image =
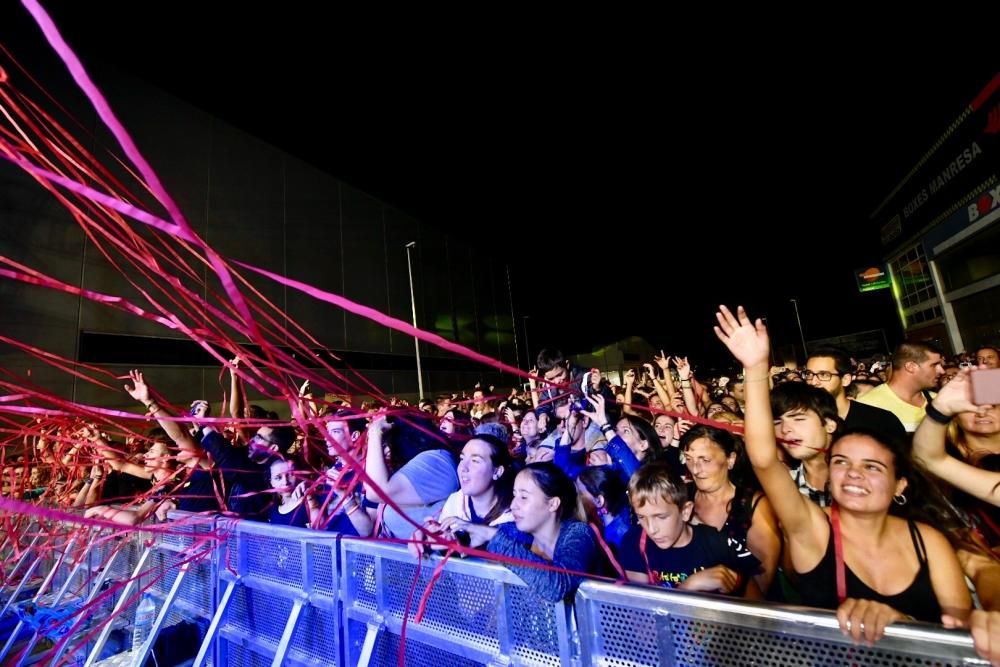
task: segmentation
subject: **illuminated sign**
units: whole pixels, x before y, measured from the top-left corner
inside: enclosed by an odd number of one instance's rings
[[[860,293],[891,288],[891,280],[885,265],[880,265],[854,271]]]

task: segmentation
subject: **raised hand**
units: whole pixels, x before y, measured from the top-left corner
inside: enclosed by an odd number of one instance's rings
[[[207,400],[199,399],[192,402],[191,406],[191,414],[194,418],[199,419],[207,417],[210,413],[210,406]]]
[[[680,357],[674,357],[673,361],[677,370],[679,379],[683,381],[689,380],[691,376],[691,368],[687,357],[682,358]]]
[[[605,398],[600,394],[594,394],[585,397],[590,404],[594,406],[594,410],[590,412],[586,411],[581,411],[582,414],[590,418],[591,421],[600,428],[609,423],[606,411]]]
[[[600,389],[601,382],[602,378],[599,372],[592,370],[590,374],[590,379],[591,389],[596,392]]]
[[[669,364],[670,358],[664,354],[662,348],[659,355],[654,355],[654,361],[659,368],[664,372],[664,376],[666,377],[666,374],[669,368]]]
[[[124,385],[125,391],[134,399],[145,404],[151,401],[149,387],[144,381],[142,372],[138,370],[131,370],[128,375],[134,386]]]
[[[947,416],[953,416],[963,412],[980,412],[987,407],[973,404],[971,392],[971,378],[969,369],[962,369],[951,380],[940,389],[933,401],[934,407]]]
[[[516,419],[513,411],[510,407],[506,407],[503,411],[504,417],[507,423],[516,426]]]
[[[745,368],[768,364],[770,355],[770,345],[766,328],[760,318],[752,323],[742,306],[738,307],[735,317],[727,307],[722,305],[716,315],[719,325],[713,328],[717,336],[722,341],[737,360],[742,363]]]

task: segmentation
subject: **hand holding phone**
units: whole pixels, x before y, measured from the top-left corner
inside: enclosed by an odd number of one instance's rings
[[[973,369],[970,373],[971,397],[973,402],[977,405],[1000,405],[1000,368],[995,369]]]

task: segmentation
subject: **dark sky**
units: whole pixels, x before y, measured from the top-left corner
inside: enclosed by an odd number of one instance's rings
[[[710,330],[715,303],[746,303],[769,320],[779,344],[798,339],[790,298],[797,298],[808,339],[885,326],[891,342],[900,334],[888,292],[858,295],[852,271],[884,256],[869,214],[997,71],[996,63],[960,50],[931,50],[919,57],[910,49],[866,49],[863,36],[819,38],[781,45],[756,39],[677,42],[678,34],[633,34],[595,17],[584,31],[552,22],[447,15],[438,17],[354,17],[319,15],[320,3],[265,3],[250,12],[248,3],[46,3],[69,42],[85,56],[105,59],[335,175],[422,220],[478,245],[491,246],[518,277],[534,350],[546,341],[579,350],[632,334],[672,351],[715,356],[721,351]]]

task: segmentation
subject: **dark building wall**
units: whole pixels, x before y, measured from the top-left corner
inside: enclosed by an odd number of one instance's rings
[[[108,100],[195,230],[224,257],[249,263],[341,295],[406,321],[412,320],[405,243],[418,241],[413,257],[414,288],[419,327],[515,365],[512,315],[505,264],[372,197],[354,187],[167,94],[120,73],[103,71],[97,78]],[[69,214],[40,186],[8,162],[0,165],[0,252],[70,284],[143,302],[140,293],[100,254]],[[71,359],[79,358],[80,332],[150,337],[147,344],[155,347],[157,338],[179,336],[159,325],[62,293],[0,280],[0,333]],[[413,339],[258,276],[246,274],[254,287],[331,351],[373,353],[371,368],[358,367],[385,392],[404,394],[417,392],[413,363],[395,357],[413,358]],[[0,346],[0,365],[19,374],[31,369],[31,379],[52,392],[88,403],[119,404],[124,398],[89,386],[5,346]],[[217,399],[219,367],[181,360],[148,371],[159,389],[180,401],[202,396]],[[424,344],[426,394],[499,380],[493,372],[472,364],[437,363],[452,356]],[[66,84],[50,88],[84,127],[73,130],[83,144],[116,174],[125,175],[102,150],[115,144],[83,100]],[[223,293],[220,283],[202,266],[191,264],[207,279],[208,290]],[[115,372],[124,372],[133,360],[116,358]]]

